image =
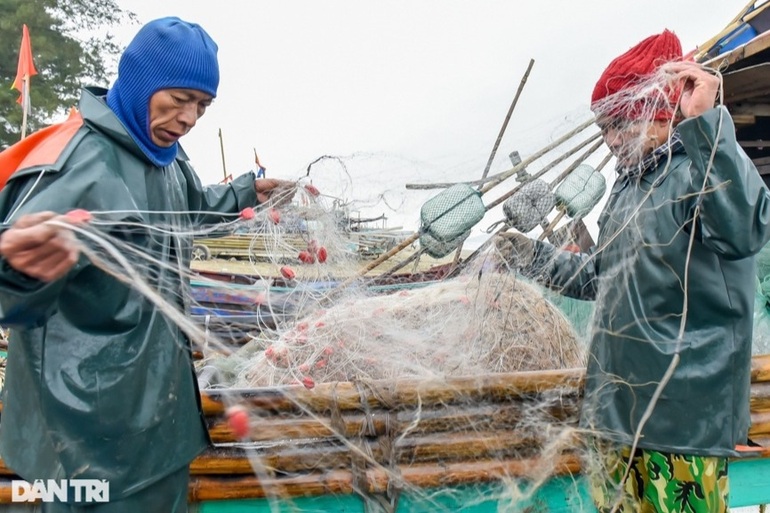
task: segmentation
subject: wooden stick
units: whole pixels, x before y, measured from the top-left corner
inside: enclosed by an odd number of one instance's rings
[[[749,437],[760,435],[770,435],[770,411],[751,413],[751,424],[749,430]]]
[[[750,392],[750,406],[752,412],[766,412],[770,411],[770,383],[753,383]]]
[[[226,169],[225,155],[223,142],[223,138],[222,129],[220,128],[219,127],[218,134],[220,142],[220,147],[221,155],[223,170],[224,177],[224,181],[226,184],[228,176]]]
[[[520,164],[505,172],[499,174],[496,179],[484,185],[480,192],[484,194],[511,176],[517,173],[520,169],[524,169],[533,162],[578,134],[594,124],[594,119],[590,119],[537,152],[521,162]],[[541,171],[533,175],[533,179],[545,173]],[[602,136],[598,133],[589,140]],[[561,159],[557,159],[558,163],[570,154]],[[582,144],[577,147],[582,149]]]
[[[365,408],[384,408],[394,405],[406,407],[464,403],[471,401],[503,402],[522,395],[553,390],[577,389],[582,386],[584,368],[562,370],[498,373],[476,376],[429,380],[408,379],[400,380],[376,380],[366,384],[348,382],[320,383],[311,391],[300,385],[251,389],[205,390],[201,394],[203,411],[206,416],[223,415],[226,409],[225,401],[245,403],[254,408],[269,412],[294,412],[298,411],[327,412],[333,408],[342,411],[354,410],[359,411]],[[752,357],[751,368],[751,380],[753,384],[770,383],[770,355],[761,355]]]
[[[443,406],[433,409],[423,409],[419,411],[385,410],[374,410],[368,413],[347,413],[334,419],[333,415],[323,416],[284,417],[256,418],[251,422],[249,440],[255,442],[281,441],[300,439],[335,439],[362,436],[377,436],[399,434],[408,431],[413,434],[448,433],[457,431],[514,429],[518,427],[527,410],[525,403],[503,403],[453,408]],[[222,419],[207,419],[209,435],[214,443],[236,442],[240,440],[234,436],[226,420]],[[564,397],[563,405],[544,410],[554,419],[567,420],[576,415],[576,400],[570,401]]]
[[[481,194],[488,192],[492,188],[526,167],[547,153],[551,151],[594,124],[594,119],[590,119],[559,138],[510,169],[495,175],[486,181]],[[446,188],[458,183],[462,183],[474,185],[479,182],[456,182],[452,183],[426,184],[406,184],[406,189],[427,189]]]
[[[764,382],[770,382],[770,353],[765,355],[760,355],[752,357],[751,366],[751,380],[753,383]]]
[[[224,414],[226,401],[244,403],[261,410],[277,412],[309,411],[323,413],[333,409],[359,411],[365,408],[380,408],[395,405],[402,407],[445,405],[471,402],[480,400],[502,402],[527,394],[553,390],[570,389],[577,390],[582,384],[584,368],[562,370],[497,373],[474,376],[430,380],[412,379],[388,380],[376,380],[366,383],[338,382],[334,383],[318,383],[312,391],[300,385],[251,389],[205,390],[202,395],[203,411],[207,416]]]
[[[409,264],[420,258],[425,251],[423,248],[421,248],[407,258],[390,269],[386,272],[380,275],[379,278],[383,278],[392,276],[400,270]],[[459,251],[462,247],[462,244],[458,249]]]
[[[190,468],[191,475],[221,475],[254,474],[254,469],[249,458],[257,458],[263,467],[275,472],[288,473],[309,472],[351,467],[352,463],[361,459],[361,454],[366,454],[371,461],[382,466],[388,465],[391,459],[400,465],[410,465],[440,461],[445,462],[468,461],[516,456],[521,458],[538,450],[544,442],[543,433],[503,430],[491,432],[445,433],[399,439],[393,447],[379,439],[355,439],[345,444],[314,441],[273,446],[214,446],[193,461]]]
[[[501,140],[507,128],[509,121],[517,103],[534,63],[534,59],[530,59],[529,64],[521,80],[511,105],[508,111],[498,135],[482,175],[482,179],[487,177]]]
[[[551,222],[543,232],[540,236],[538,236],[537,240],[541,241],[552,234],[555,227],[562,218],[566,215],[566,210],[560,207],[559,212],[555,218]]]
[[[592,142],[593,142],[602,136],[599,132],[586,139],[570,150],[560,156],[549,163],[539,171],[531,175],[531,180],[537,179],[544,175],[556,166],[576,153]],[[519,191],[527,182],[518,185],[495,200],[487,204],[485,208],[490,210],[500,204]],[[493,183],[490,183],[484,188],[489,187]],[[520,167],[521,165],[515,167]]]
[[[582,154],[561,173],[549,184],[552,188],[556,187],[560,183],[575,170],[579,166],[599,149],[604,143],[603,139],[599,139],[595,144],[590,147],[587,151]]]
[[[506,231],[511,227],[505,224],[495,232],[470,255],[465,260],[465,262],[469,262],[473,260],[493,242],[495,238]],[[608,153],[596,168],[597,173],[601,171],[613,157],[612,153]],[[461,265],[458,269],[463,267]]]
[[[339,470],[315,474],[278,478],[241,477],[237,478],[192,477],[190,484],[188,500],[196,502],[231,499],[266,498],[286,499],[298,497],[354,494],[361,486],[364,493],[382,493],[388,490],[391,481],[408,488],[436,488],[497,481],[506,478],[528,478],[547,471],[554,476],[576,473],[580,470],[580,458],[574,454],[564,454],[553,458],[486,460],[470,462],[399,467],[391,471],[382,468],[368,469],[358,475],[348,470]],[[0,488],[0,502],[6,496],[4,488]]]
[[[25,139],[26,135],[28,120],[28,111],[30,108],[30,101],[31,103],[29,87],[30,76],[27,74],[25,74],[22,79],[22,106],[23,112],[22,116],[21,137],[22,140]]]
[[[498,175],[480,189],[480,194],[484,194],[506,179],[522,169],[541,156],[591,125],[594,121],[592,120],[578,127],[539,152],[535,154],[511,169]],[[421,233],[418,231],[400,244],[370,263],[358,272],[340,284],[339,289],[343,289],[347,287],[359,278],[375,268],[420,238]],[[570,156],[601,136],[598,132],[577,146],[553,161],[532,176],[532,179],[538,178]],[[484,207],[487,212],[519,190],[525,185],[521,183],[512,190]]]

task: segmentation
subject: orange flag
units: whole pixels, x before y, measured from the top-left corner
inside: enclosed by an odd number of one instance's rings
[[[27,109],[29,104],[29,83],[30,77],[37,74],[33,61],[29,32],[26,24],[24,24],[16,78],[13,83],[12,87],[20,91],[20,95],[17,102]]]

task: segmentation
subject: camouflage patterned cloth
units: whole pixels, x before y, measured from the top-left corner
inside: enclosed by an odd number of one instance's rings
[[[649,513],[724,513],[728,511],[728,495],[729,491],[727,458],[694,456],[666,453],[649,450],[637,450],[631,462],[631,470],[621,490],[618,489],[629,464],[630,447],[615,449],[599,451],[602,468],[590,472],[590,492],[600,512]]]

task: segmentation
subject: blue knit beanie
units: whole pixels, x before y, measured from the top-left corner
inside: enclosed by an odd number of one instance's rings
[[[107,95],[107,103],[123,124],[143,152],[155,165],[164,166],[174,161],[178,151],[178,142],[170,147],[160,147],[152,142],[149,125],[149,106],[152,95],[162,89],[179,88],[192,89],[216,96],[219,79],[217,56],[218,46],[199,25],[186,22],[176,17],[168,17],[151,21],[142,27],[121,56],[118,69],[118,77]]]

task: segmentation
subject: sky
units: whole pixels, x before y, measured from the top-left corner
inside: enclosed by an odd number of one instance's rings
[[[288,0],[276,1],[118,0],[122,8],[135,12],[141,23],[170,14],[202,25],[218,44],[221,81],[215,104],[181,142],[205,184],[221,180],[224,175],[219,130],[227,173],[236,176],[254,168],[255,149],[269,176],[294,180],[304,177],[309,164],[323,155],[337,156],[312,166],[309,178],[327,195],[341,199],[362,216],[386,214],[390,228],[416,229],[421,203],[439,191],[417,192],[406,190],[403,184],[479,180],[530,58],[535,62],[493,162],[492,173],[510,168],[508,153],[518,149],[524,158],[591,116],[587,106],[594,83],[611,60],[644,38],[668,28],[679,35],[686,53],[722,30],[745,5],[745,0],[645,0],[462,1],[454,0]],[[125,25],[115,32],[118,41],[127,44],[140,25]],[[475,231],[482,230],[501,217],[499,211],[491,211]],[[603,173],[611,180],[611,168]]]

